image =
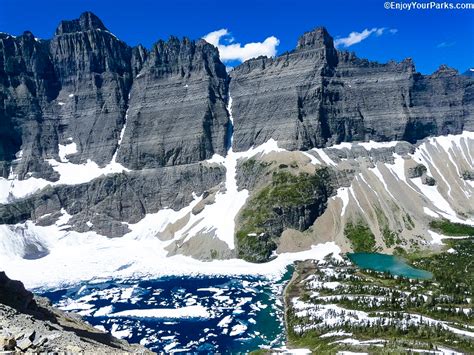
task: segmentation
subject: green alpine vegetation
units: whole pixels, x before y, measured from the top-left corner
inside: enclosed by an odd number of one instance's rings
[[[242,168],[245,173],[258,175],[262,173],[265,169],[266,168],[271,165],[271,163],[260,161],[255,160],[257,159],[252,158],[245,160],[246,161],[242,164]]]
[[[397,232],[391,230],[390,228],[388,219],[380,208],[375,209],[377,219],[379,226],[385,245],[389,248],[397,244],[400,244],[402,241]],[[407,214],[403,216],[403,220],[407,229],[413,229],[412,222],[410,216]]]
[[[401,237],[400,239],[399,234],[390,230],[389,227],[385,226],[382,232],[382,235],[386,246],[390,248],[391,247],[402,242]]]
[[[375,245],[375,237],[368,226],[360,221],[356,223],[350,223],[346,224],[344,231],[344,236],[351,241],[353,248],[354,252],[369,252],[374,251]]]
[[[467,294],[474,295],[474,263],[473,259],[474,251],[474,238],[468,238],[464,239],[444,239],[443,243],[447,244],[446,248],[451,252],[430,255],[425,257],[417,255],[412,255],[408,254],[404,257],[416,267],[432,272],[436,281],[439,282],[439,287],[440,291],[455,299],[463,298]],[[474,321],[470,323],[474,326]]]
[[[469,225],[458,223],[454,223],[444,219],[442,220],[435,220],[430,223],[430,227],[435,230],[440,232],[445,235],[450,236],[474,236],[474,227]]]
[[[322,264],[312,261],[305,261],[297,264],[295,273],[285,292],[286,318],[289,346],[297,348],[307,348],[316,353],[334,354],[340,351],[379,353],[403,354],[414,348],[432,351],[443,347],[465,353],[474,353],[474,343],[472,339],[474,320],[473,300],[474,292],[474,264],[472,260],[474,249],[474,238],[444,240],[447,250],[436,254],[404,253],[404,259],[415,267],[430,271],[433,275],[432,279],[411,279],[380,272],[359,269],[347,259],[340,261],[334,258],[328,258]]]

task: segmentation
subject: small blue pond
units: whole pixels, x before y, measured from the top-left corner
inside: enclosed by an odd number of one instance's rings
[[[402,258],[392,255],[377,253],[349,253],[347,255],[352,262],[361,269],[367,269],[382,272],[387,272],[393,275],[416,279],[431,279],[433,275],[427,271],[415,268],[407,264]]]

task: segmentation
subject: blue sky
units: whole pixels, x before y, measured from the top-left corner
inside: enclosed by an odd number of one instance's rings
[[[392,59],[399,60],[409,57],[414,58],[417,70],[423,73],[431,73],[443,63],[462,71],[474,66],[474,10],[385,10],[383,0],[313,0],[309,1],[261,0],[227,2],[208,0],[201,1],[179,0],[117,0],[113,1],[95,0],[0,0],[0,31],[17,34],[29,29],[39,38],[51,38],[60,20],[77,18],[83,11],[91,11],[98,15],[112,32],[130,45],[141,43],[149,48],[157,39],[165,39],[172,35],[199,38],[213,31],[227,28],[236,43],[262,42],[274,36],[279,44],[276,48],[277,54],[293,49],[300,34],[320,25],[325,26],[334,38],[340,38],[341,47],[351,32],[357,32],[351,38],[360,38],[362,34],[370,33],[365,39],[346,48],[356,52],[359,56],[382,62]],[[268,41],[267,44],[274,45],[275,41]]]

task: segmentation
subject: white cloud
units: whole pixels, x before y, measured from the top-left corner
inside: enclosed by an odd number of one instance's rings
[[[234,39],[230,34],[227,29],[221,29],[216,31],[209,33],[202,38],[207,41],[207,42],[217,47],[219,51],[220,58],[223,62],[236,60],[242,62],[248,59],[260,56],[265,56],[270,57],[275,56],[277,51],[276,48],[280,42],[276,37],[272,36],[267,38],[262,42],[256,42],[248,43],[242,46],[240,43],[233,43]],[[222,44],[220,40],[226,40],[229,44]]]
[[[385,27],[381,28],[374,28],[370,29],[366,28],[361,32],[351,32],[347,37],[335,39],[334,43],[336,47],[342,46],[345,47],[349,47],[362,41],[366,39],[372,35],[379,36],[383,35],[387,31],[392,34],[398,33],[398,29],[388,29]]]
[[[443,42],[439,43],[436,47],[439,48],[447,48],[451,47],[455,45],[455,42]]]
[[[375,32],[376,36],[381,36],[385,30],[387,28],[377,28]]]

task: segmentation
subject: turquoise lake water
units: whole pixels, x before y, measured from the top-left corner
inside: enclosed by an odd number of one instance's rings
[[[427,271],[415,268],[407,264],[402,258],[395,256],[386,254],[374,253],[349,253],[347,255],[352,262],[360,268],[365,269],[382,272],[387,272],[393,275],[416,279],[431,279],[433,275]]]

